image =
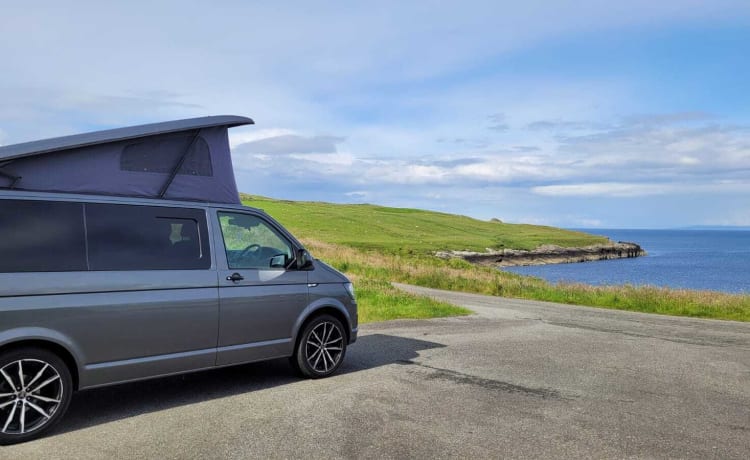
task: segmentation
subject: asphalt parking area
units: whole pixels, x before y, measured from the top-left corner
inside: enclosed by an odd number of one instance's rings
[[[261,363],[87,391],[76,395],[65,419],[48,437],[25,444],[0,448],[0,459],[197,458],[361,458],[549,457],[746,458],[750,457],[750,324],[675,318],[422,290],[418,290],[475,309],[477,316],[420,321],[396,321],[362,326],[360,340],[351,348],[339,374],[324,380],[300,380],[284,360]]]

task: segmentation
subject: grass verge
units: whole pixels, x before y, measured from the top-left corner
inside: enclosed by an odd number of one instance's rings
[[[408,256],[356,249],[306,238],[305,243],[315,256],[324,260],[354,279],[360,293],[361,315],[371,321],[408,317],[428,317],[466,314],[467,311],[443,310],[423,304],[423,308],[436,308],[433,312],[421,310],[425,316],[411,315],[421,308],[406,306],[411,302],[422,302],[419,297],[395,299],[400,293],[387,283],[393,281],[440,289],[607,308],[681,316],[743,321],[750,321],[750,296],[706,291],[682,290],[643,286],[613,286],[599,287],[580,284],[552,284],[540,279],[473,265],[459,259],[444,260],[433,257],[417,255]]]
[[[398,319],[421,319],[452,316],[458,316],[471,314],[470,310],[432,299],[428,297],[414,295],[397,290],[387,281],[367,278],[363,278],[350,274],[355,285],[359,311],[359,322],[364,323]]]

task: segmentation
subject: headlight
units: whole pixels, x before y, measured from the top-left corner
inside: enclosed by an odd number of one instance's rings
[[[352,300],[355,300],[355,293],[353,285],[351,282],[347,282],[349,283],[344,283],[344,286],[346,290],[350,296]]]

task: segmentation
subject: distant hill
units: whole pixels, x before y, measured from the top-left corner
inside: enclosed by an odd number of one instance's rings
[[[317,202],[289,201],[242,194],[243,204],[263,209],[278,220],[299,238],[339,244],[362,249],[376,249],[402,253],[414,252],[427,253],[448,250],[460,250],[483,251],[487,248],[496,249],[533,249],[545,244],[552,244],[564,247],[576,247],[609,242],[607,238],[580,232],[544,226],[504,223],[497,221],[482,221],[464,216],[414,209],[385,207],[367,204],[346,205]]]

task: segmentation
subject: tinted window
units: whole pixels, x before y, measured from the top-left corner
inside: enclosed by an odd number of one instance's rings
[[[121,170],[130,171],[164,173],[170,173],[184,154],[185,158],[177,174],[185,175],[212,176],[212,168],[208,144],[202,137],[191,134],[178,134],[170,136],[162,136],[126,145],[121,153],[120,166]]]
[[[83,205],[75,203],[11,200],[0,200],[0,272],[36,272],[65,271],[83,271],[87,269],[83,212]]]
[[[205,215],[205,211],[194,209],[102,204],[86,204],[86,222],[88,234],[89,265],[91,270],[203,269],[211,268],[210,256]]]
[[[291,262],[293,253],[291,244],[266,222],[254,215],[220,212],[219,217],[225,245],[229,269],[258,268],[284,268]]]

